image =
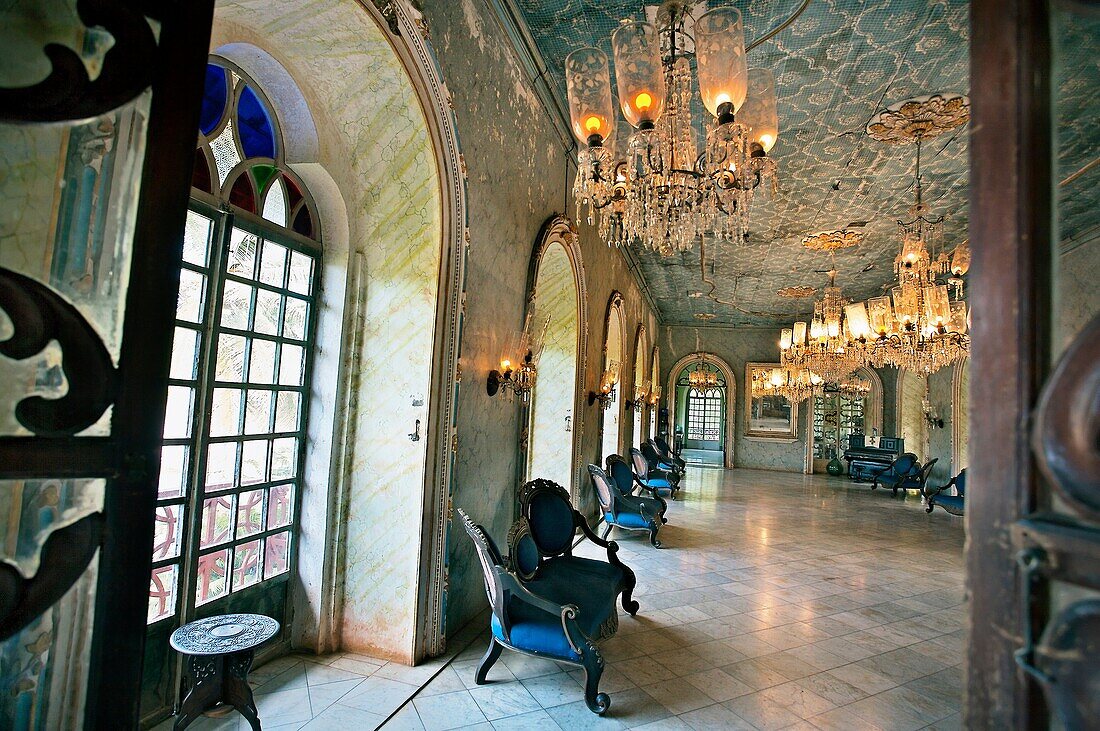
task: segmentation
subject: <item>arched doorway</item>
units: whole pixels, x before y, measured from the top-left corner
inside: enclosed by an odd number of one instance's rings
[[[633,419],[632,441],[635,447],[640,447],[645,438],[645,413],[650,387],[649,375],[646,362],[646,354],[648,349],[646,328],[642,324],[638,330],[635,345],[634,358],[632,403]]]
[[[952,389],[952,474],[956,474],[967,467],[969,462],[968,448],[969,438],[969,384],[970,358],[964,358],[956,362],[953,370]]]
[[[897,434],[903,438],[905,451],[915,454],[923,462],[928,458],[928,429],[921,403],[927,392],[927,380],[918,374],[904,370],[899,370],[897,389]]]
[[[602,374],[611,374],[611,377],[621,381],[624,347],[623,339],[625,328],[621,293],[614,292],[609,301],[606,322]],[[612,392],[612,399],[603,412],[601,423],[601,448],[600,461],[602,464],[608,455],[620,453],[622,410],[625,399],[621,393],[623,386],[620,382]],[[596,383],[596,391],[601,384]]]
[[[734,411],[736,400],[736,383],[731,367],[721,359],[709,353],[697,352],[680,359],[670,371],[667,389],[667,401],[670,418],[670,443],[683,443],[686,457],[700,462],[733,467],[734,459],[733,451],[735,426]]]
[[[658,346],[654,346],[651,357],[651,374],[650,378],[651,390],[651,394],[648,403],[648,415],[649,419],[648,428],[648,437],[652,438],[658,436],[658,413],[661,407],[661,393],[659,359],[660,352]]]
[[[527,479],[543,478],[551,480],[573,490],[574,421],[576,415],[577,385],[581,302],[578,289],[577,262],[566,245],[564,234],[569,230],[565,223],[552,225],[540,238],[532,296],[528,310],[533,328],[541,328],[545,322],[545,331],[536,384],[531,395],[528,459],[526,474]]]

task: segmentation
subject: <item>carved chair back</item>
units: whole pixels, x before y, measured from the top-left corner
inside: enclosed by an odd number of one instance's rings
[[[611,484],[611,480],[605,472],[596,465],[588,464],[588,471],[596,492],[597,498],[603,513],[613,513],[614,503],[612,490],[618,488],[613,488]]]
[[[938,458],[934,458],[924,465],[922,469],[919,472],[919,480],[922,485],[926,483],[932,469],[934,465],[938,462]]]
[[[635,472],[639,479],[644,480],[648,478],[649,467],[648,462],[642,452],[635,448],[631,448],[630,453]]]
[[[919,469],[919,463],[916,455],[912,453],[904,453],[895,460],[891,468],[892,473],[899,476],[909,475],[914,472],[914,468]]]
[[[965,497],[967,468],[963,468],[954,479],[955,488],[958,495]]]
[[[570,554],[577,526],[577,516],[570,501],[569,494],[563,487],[552,481],[544,479],[536,479],[526,483],[521,489],[520,500],[520,513],[529,523],[531,534],[541,556],[546,557]]]
[[[608,472],[613,480],[614,486],[623,495],[632,495],[634,487],[634,479],[633,472],[630,465],[621,457],[617,455],[613,455],[608,461]]]
[[[506,608],[506,593],[501,583],[500,572],[505,570],[503,560],[496,546],[483,527],[475,523],[460,507],[457,512],[467,533],[472,540],[482,566],[486,591],[492,612],[504,630],[506,638],[510,628]]]
[[[654,437],[652,441],[663,454],[671,456],[673,453],[667,441],[660,437]]]
[[[661,460],[661,456],[652,444],[647,442],[642,444],[640,450],[650,466],[656,468]]]

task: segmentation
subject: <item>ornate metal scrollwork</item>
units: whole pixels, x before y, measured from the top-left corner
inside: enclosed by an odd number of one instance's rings
[[[38,436],[60,436],[73,434],[95,423],[115,399],[117,384],[117,374],[105,345],[94,329],[75,307],[47,286],[25,275],[0,267],[0,306],[9,316],[15,328],[11,338],[0,343],[0,354],[18,360],[27,359],[39,353],[53,340],[57,341],[63,353],[62,367],[68,383],[68,393],[56,400],[33,396],[22,399],[15,408],[15,416],[21,425]]]
[[[1100,600],[1083,600],[1066,607],[1047,627],[1035,652],[1035,662],[1040,672],[1035,677],[1039,680],[1050,707],[1061,718],[1063,729],[1083,729],[1092,727],[1100,716],[1100,696],[1095,692],[1100,675],[1095,659],[1100,651]]]
[[[1032,443],[1039,467],[1056,490],[1076,509],[1094,519],[1100,519],[1100,315],[1085,327],[1066,351],[1044,386],[1035,412]]]
[[[53,531],[42,546],[38,572],[32,577],[26,578],[11,564],[0,562],[0,640],[5,640],[21,630],[60,599],[84,572],[100,544],[103,527],[103,514],[93,513],[68,525]]]
[[[73,49],[57,43],[47,43],[42,50],[52,65],[51,73],[39,83],[21,88],[0,88],[0,121],[23,123],[74,121],[89,119],[113,110],[132,100],[151,84],[157,51],[156,39],[142,9],[145,4],[134,0],[77,0],[76,10],[84,26],[101,28],[112,36],[113,44],[105,55],[100,72],[93,81],[80,57]]]

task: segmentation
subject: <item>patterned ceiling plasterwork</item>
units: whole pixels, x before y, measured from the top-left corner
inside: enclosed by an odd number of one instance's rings
[[[779,194],[768,200],[759,195],[754,203],[747,241],[740,245],[708,240],[704,254],[705,278],[715,283],[713,294],[701,276],[700,247],[668,259],[636,247],[632,250],[665,323],[692,323],[696,312],[714,313],[713,324],[776,326],[810,312],[810,301],[779,297],[780,288],[818,283],[817,270],[837,269],[845,282],[845,295],[861,299],[878,295],[892,280],[892,262],[900,246],[896,224],[912,203],[915,156],[912,147],[875,142],[864,131],[872,116],[895,102],[927,94],[969,94],[969,3],[962,0],[815,0],[790,26],[748,53],[749,66],[765,66],[776,72],[781,136],[770,154],[779,164]],[[565,107],[563,61],[570,50],[593,44],[611,56],[609,37],[622,18],[645,18],[644,0],[514,0],[548,68],[547,76]],[[1060,169],[1066,176],[1097,156],[1100,114],[1095,113],[1100,45],[1093,26],[1066,30],[1076,37],[1075,58],[1066,60],[1059,77]],[[924,197],[932,215],[944,215],[943,240],[949,249],[968,237],[968,126],[925,142],[922,158]],[[759,38],[792,15],[802,0],[711,0],[708,6],[735,5],[743,14],[747,42]],[[1100,167],[1062,191],[1062,233],[1086,230],[1096,223],[1097,208],[1088,194],[1100,177]],[[815,251],[802,246],[803,238],[816,232],[842,229],[862,221],[862,244],[837,251]],[[615,142],[623,145],[631,128],[621,120]],[[692,113],[701,131],[704,112],[700,104]],[[712,297],[688,298],[688,293],[700,289]]]
[[[812,297],[817,291],[816,287],[802,285],[792,286],[783,288],[777,291],[777,296],[784,298],[795,299],[799,299]]]
[[[819,251],[833,251],[859,245],[864,239],[863,231],[843,230],[834,230],[807,236],[802,240],[802,245],[809,249]]]

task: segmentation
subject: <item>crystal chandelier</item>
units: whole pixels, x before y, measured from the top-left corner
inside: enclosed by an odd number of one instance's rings
[[[844,319],[844,307],[847,302],[835,282],[837,270],[829,270],[829,284],[824,290],[823,298],[814,303],[814,314],[809,326],[803,321],[794,323],[794,327],[781,330],[780,346],[782,364],[796,369],[805,369],[817,374],[830,383],[838,383],[864,364],[863,355],[858,348],[851,347]]]
[[[699,390],[705,390],[709,388],[715,388],[718,384],[718,374],[708,366],[705,356],[688,375],[688,383],[690,387]]]
[[[868,125],[868,134],[881,141],[895,143],[916,142],[915,203],[909,210],[909,218],[897,221],[903,245],[895,260],[894,269],[897,280],[890,290],[890,294],[846,306],[845,311],[851,348],[860,351],[868,364],[878,367],[888,364],[927,376],[969,353],[968,312],[966,303],[960,299],[963,287],[963,275],[968,271],[970,256],[967,241],[960,244],[950,257],[942,247],[940,231],[944,216],[932,217],[922,198],[921,145],[924,140],[955,129],[969,120],[969,100],[962,95],[934,95],[909,100],[893,105],[874,117]],[[948,284],[940,284],[939,277],[949,273]],[[956,299],[950,297],[949,285],[955,290]]]
[[[622,113],[635,130],[625,146],[625,159],[616,159],[609,146],[615,129],[608,57],[597,48],[579,48],[566,58],[565,71],[572,129],[581,146],[573,192],[579,217],[599,225],[599,233],[609,244],[624,245],[634,239],[666,256],[690,249],[704,232],[738,241],[743,235],[755,187],[776,187],[776,165],[767,155],[779,135],[774,77],[767,69],[747,69],[741,13],[733,7],[717,8],[695,17],[688,0],[664,0],[657,12],[657,25],[625,19],[610,38],[616,66],[616,84]],[[698,150],[691,111],[693,92],[691,58],[696,60],[701,100],[714,119],[701,155]]]
[[[809,398],[826,383],[822,377],[806,369],[787,365],[783,365],[766,371],[754,373],[751,387],[753,397],[768,396],[781,396],[788,399],[794,405]]]

